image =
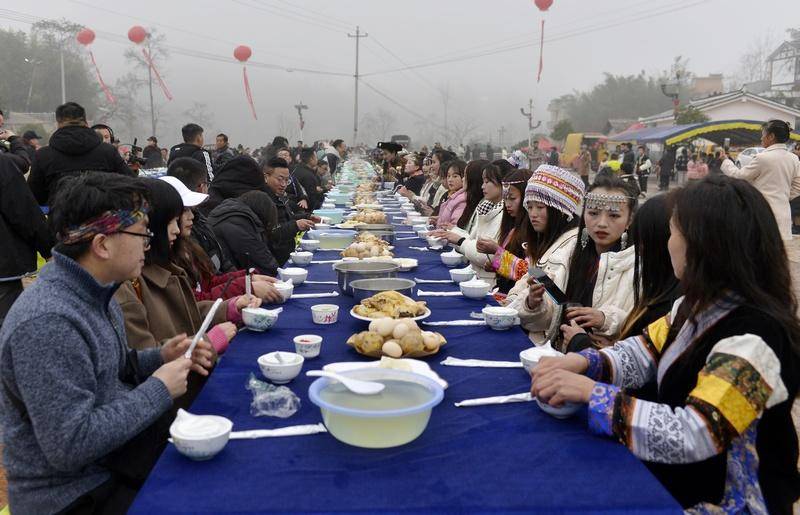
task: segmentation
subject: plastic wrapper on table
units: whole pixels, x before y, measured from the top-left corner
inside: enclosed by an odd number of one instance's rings
[[[254,396],[250,406],[250,411],[253,416],[271,416],[281,418],[287,418],[293,415],[299,410],[301,403],[301,399],[287,387],[283,386],[278,386],[259,380],[251,373],[247,382],[246,389],[250,390]]]

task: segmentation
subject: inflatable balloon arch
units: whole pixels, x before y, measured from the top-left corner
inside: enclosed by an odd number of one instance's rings
[[[144,27],[136,25],[129,29],[127,35],[128,39],[137,46],[141,46],[141,51],[144,59],[162,91],[166,99],[171,101],[173,97],[156,67],[155,63],[146,45],[142,45],[150,36]],[[110,89],[104,81],[93,53],[89,47],[94,41],[97,35],[91,28],[82,28],[76,35],[77,41],[87,49],[99,85],[109,103],[113,104],[117,102]],[[246,99],[253,117],[257,119],[255,107],[247,73],[246,63],[252,55],[252,49],[244,44],[234,48],[233,55],[236,60],[242,63],[244,89]]]

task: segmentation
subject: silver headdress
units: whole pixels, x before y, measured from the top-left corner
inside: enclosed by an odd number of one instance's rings
[[[607,210],[613,212],[619,212],[622,206],[629,203],[632,200],[636,200],[632,197],[619,194],[610,194],[589,192],[585,197],[584,202],[585,209],[590,210]]]

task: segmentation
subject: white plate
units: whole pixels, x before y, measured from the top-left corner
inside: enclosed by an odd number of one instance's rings
[[[379,211],[383,210],[383,206],[381,204],[373,203],[375,204],[369,203],[371,204],[358,204],[354,206],[356,209],[361,210],[365,210],[367,209],[372,210]]]
[[[371,318],[357,314],[354,311],[355,306],[350,310],[350,314],[353,318],[364,321],[370,322],[377,319]],[[410,318],[410,320],[419,321],[428,318],[431,314],[430,308],[426,307],[423,314],[416,317]]]
[[[435,372],[434,372],[426,362],[420,360],[408,358],[404,358],[395,360],[407,363],[411,368],[411,372],[429,377],[441,385],[445,389],[449,387],[448,383],[444,380]],[[363,362],[345,362],[331,363],[324,366],[322,370],[338,373],[365,368],[380,368],[380,359],[375,361]]]
[[[340,229],[348,230],[352,230],[361,225],[367,225],[364,223],[359,223],[354,225],[350,224],[348,224],[341,223],[333,226],[334,227]]]

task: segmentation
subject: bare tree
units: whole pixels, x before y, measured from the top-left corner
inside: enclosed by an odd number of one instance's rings
[[[464,115],[453,121],[450,127],[450,134],[452,138],[452,142],[457,145],[464,145],[474,134],[478,130],[480,125],[474,117],[468,115]]]
[[[376,112],[368,112],[362,118],[360,123],[365,137],[369,140],[378,140],[383,141],[388,140],[395,125],[397,120],[393,113],[383,108],[379,108]]]
[[[208,110],[207,104],[195,101],[193,101],[192,105],[187,109],[182,112],[182,116],[186,118],[188,123],[195,123],[201,126],[206,130],[208,130],[214,125],[214,114]]]
[[[157,128],[157,112],[161,110],[161,106],[156,103],[153,91],[153,83],[156,79],[151,72],[150,66],[143,53],[136,49],[130,48],[125,51],[124,56],[127,62],[133,66],[134,73],[130,74],[132,79],[136,81],[139,86],[149,86],[146,88],[139,88],[148,92],[151,118],[151,133],[156,136]],[[168,57],[169,53],[165,46],[166,37],[156,29],[148,29],[148,36],[144,43],[144,47],[153,63],[159,71],[159,75],[164,79],[163,64]]]
[[[445,146],[447,145],[449,136],[449,126],[448,113],[449,105],[451,98],[450,82],[448,82],[439,88],[439,92],[442,99],[444,109],[443,114],[443,138]]]
[[[285,114],[281,113],[277,120],[277,135],[285,137],[290,141],[295,141],[299,135],[298,129],[293,118],[288,118]]]
[[[769,55],[774,51],[777,46],[777,39],[774,32],[766,32],[753,38],[746,52],[740,56],[738,70],[730,77],[728,89],[738,89],[747,83],[770,79],[770,68],[768,60]]]

